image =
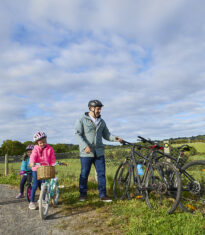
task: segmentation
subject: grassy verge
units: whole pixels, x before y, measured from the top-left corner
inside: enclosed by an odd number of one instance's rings
[[[58,228],[63,230],[67,227],[72,227],[73,230],[78,230],[80,234],[90,234],[90,230],[94,234],[127,234],[131,235],[138,234],[205,234],[205,222],[203,216],[200,214],[192,214],[181,212],[179,208],[174,214],[168,215],[166,210],[160,207],[157,211],[153,211],[148,208],[144,202],[138,199],[119,201],[114,201],[109,204],[102,203],[98,198],[97,182],[95,180],[95,175],[94,168],[92,167],[89,179],[88,187],[89,189],[87,202],[79,202],[78,182],[80,171],[80,163],[78,159],[73,159],[71,160],[65,160],[70,165],[67,167],[61,166],[57,166],[58,176],[60,184],[66,186],[61,191],[60,201],[62,208],[64,214],[68,217],[75,215],[79,215],[79,219],[76,219],[76,222],[71,224],[69,219],[65,220],[58,225]],[[0,184],[4,183],[6,184],[19,185],[21,177],[14,172],[12,170],[20,166],[15,164],[11,166],[11,173],[8,177],[0,176]],[[107,164],[106,172],[107,178],[107,190],[109,195],[112,196],[112,191],[113,179],[117,166]],[[198,157],[194,156],[194,159],[201,159],[201,155],[198,155]]]

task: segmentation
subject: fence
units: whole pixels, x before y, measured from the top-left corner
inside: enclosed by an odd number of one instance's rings
[[[110,167],[114,167],[118,166],[121,161],[124,160],[127,155],[130,154],[130,147],[128,146],[123,146],[119,147],[110,147],[105,149],[105,157],[106,165]],[[20,170],[20,165],[22,161],[22,156],[9,156],[8,155],[0,157],[0,175],[4,174],[6,175],[11,172],[19,172]],[[71,159],[79,159],[79,153],[77,152],[68,152],[66,153],[57,153],[55,154],[56,158],[56,160]],[[164,151],[165,153],[169,153],[171,149],[172,156],[173,155],[177,156],[178,152],[176,148],[171,148],[168,141],[164,141]],[[18,164],[12,164],[14,163],[20,163]]]

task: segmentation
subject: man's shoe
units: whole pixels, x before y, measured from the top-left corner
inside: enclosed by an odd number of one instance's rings
[[[86,201],[86,196],[80,196],[79,199],[80,202],[82,202]]]
[[[112,202],[112,199],[106,196],[102,197],[99,199],[104,202]]]

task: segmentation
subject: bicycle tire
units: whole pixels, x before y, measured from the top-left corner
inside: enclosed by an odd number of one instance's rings
[[[49,192],[48,192],[49,190],[47,185],[43,184],[42,186],[41,184],[41,190],[39,200],[39,210],[40,218],[43,220],[45,220],[48,214],[49,206]]]
[[[128,190],[130,183],[131,178],[130,169],[130,163],[127,161],[125,161],[120,164],[116,172],[114,179],[113,190],[113,194],[115,199],[121,199],[119,200],[125,199],[126,195],[127,197]]]
[[[158,162],[155,164],[153,164],[151,169],[148,173],[145,184],[146,193],[145,194],[145,200],[148,207],[152,209],[165,208],[167,209],[169,214],[173,213],[176,209],[179,203],[180,203],[181,187],[181,180],[180,175],[177,169],[174,165],[170,163],[165,161],[166,162]]]
[[[26,194],[28,202],[30,202],[31,193],[32,187],[32,185],[31,184],[27,184],[26,189]]]
[[[52,190],[53,196],[51,200],[53,205],[57,205],[58,204],[59,196],[59,188],[58,181],[53,179],[52,188]]]
[[[201,213],[205,216],[205,161],[203,160],[197,160],[185,164],[182,168],[181,175],[182,184],[181,201],[180,206],[183,211],[190,212],[192,213],[197,212]],[[188,173],[189,177],[191,176],[194,179],[189,179],[186,174]]]

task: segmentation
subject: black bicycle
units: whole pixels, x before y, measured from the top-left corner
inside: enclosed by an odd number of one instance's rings
[[[181,196],[179,204],[180,208],[184,211],[189,212],[199,212],[205,215],[205,161],[203,160],[197,160],[185,163],[187,159],[183,156],[185,151],[190,151],[190,146],[186,144],[179,147],[178,148],[179,153],[177,157],[174,157],[170,154],[166,154],[161,151],[157,149],[155,149],[156,161],[164,160],[164,158],[165,158],[172,162],[176,167],[180,173],[181,179],[181,183],[182,187],[181,192]],[[150,140],[143,138],[143,142],[146,143],[154,144],[154,142]],[[172,172],[170,172],[170,175],[172,175]]]
[[[166,161],[155,161],[155,149],[161,149],[161,147],[155,144],[150,147],[130,143],[126,141],[122,141],[124,145],[131,145],[131,151],[130,155],[126,157],[125,161],[120,164],[117,170],[114,178],[113,191],[114,197],[115,199],[136,198],[142,198],[150,208],[154,209],[158,209],[160,207],[168,209],[168,213],[173,213],[177,207],[180,200],[181,186],[181,179],[178,171],[174,165]],[[147,155],[141,154],[139,150],[143,148],[148,148],[152,150]],[[143,137],[137,136],[142,140],[143,140]],[[170,176],[169,172],[174,173]]]

